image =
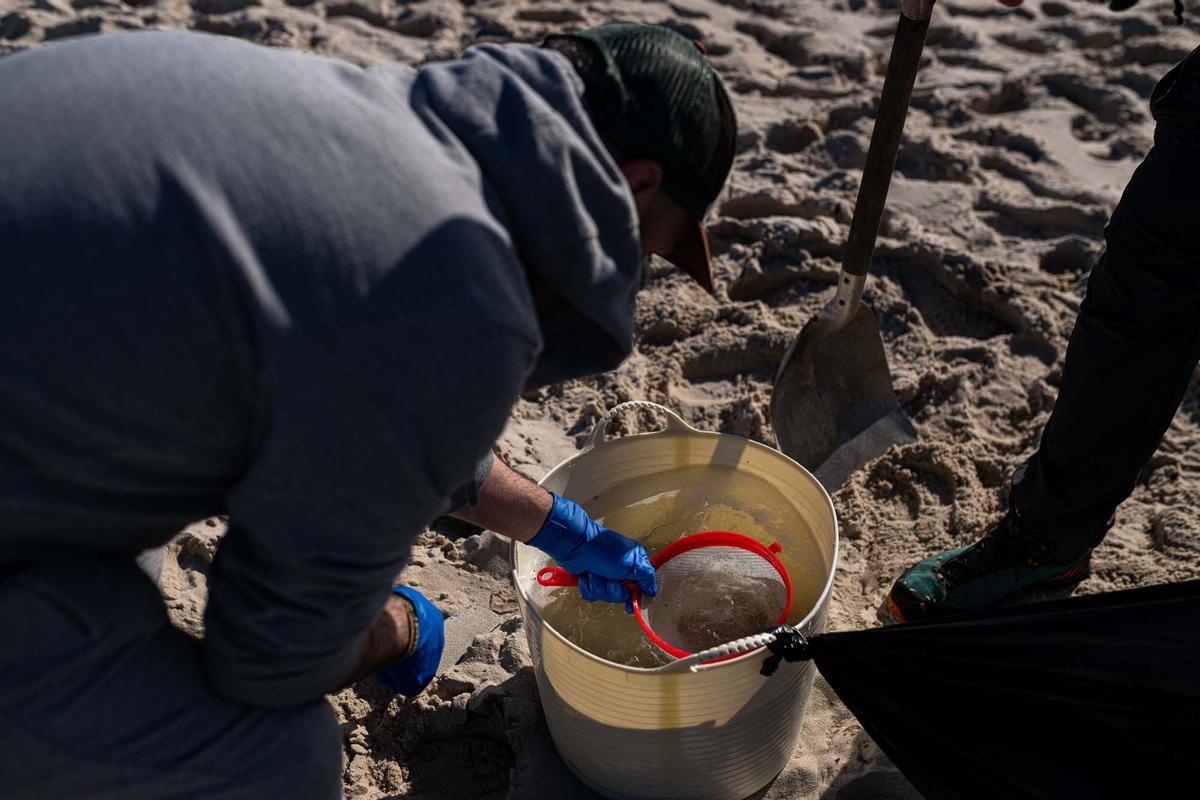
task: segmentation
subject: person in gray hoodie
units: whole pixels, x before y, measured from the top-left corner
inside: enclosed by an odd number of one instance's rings
[[[0,59],[0,459],[0,786],[5,797],[339,797],[341,736],[323,696],[371,673],[409,697],[431,680],[441,649],[441,613],[415,591],[392,587],[417,534],[447,510],[543,549],[577,573],[589,598],[624,601],[628,579],[653,592],[655,578],[643,548],[491,459],[489,452],[521,390],[613,368],[632,351],[634,297],[644,278],[643,257],[660,253],[712,288],[703,216],[725,182],[734,153],[735,119],[728,96],[701,52],[682,36],[650,26],[608,26],[549,38],[543,47],[480,45],[458,60],[414,69],[398,65],[368,67],[189,32],[146,32],[87,37]],[[197,642],[171,626],[154,583],[134,565],[136,553],[161,545],[188,521],[228,513],[229,529],[209,573],[205,639]]]

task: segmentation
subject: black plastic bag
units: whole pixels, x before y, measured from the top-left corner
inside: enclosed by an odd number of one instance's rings
[[[821,673],[883,751],[929,800],[948,798],[1134,798],[1196,796],[1200,774],[1200,580],[1183,583],[1081,597],[854,632],[824,634],[793,646],[790,657],[813,658]]]

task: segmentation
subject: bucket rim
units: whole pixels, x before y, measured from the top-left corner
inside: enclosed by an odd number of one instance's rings
[[[583,449],[564,459],[546,472],[537,484],[542,487],[548,478],[578,459],[607,447],[619,446],[632,440],[666,436],[679,437],[696,436],[710,438],[730,438],[739,440],[771,457],[776,457],[796,468],[816,486],[833,521],[833,550],[826,581],[811,609],[794,627],[803,628],[815,620],[824,610],[831,596],[840,555],[840,523],[830,494],[821,482],[801,464],[775,448],[745,437],[713,431],[698,430],[689,426],[688,430],[666,430],[635,434],[596,443],[593,447]],[[541,627],[570,649],[589,660],[630,673],[659,674],[660,667],[635,667],[608,660],[588,651],[571,641],[542,618],[518,578],[516,566],[519,541],[511,540],[510,545],[511,580],[520,602],[523,616],[536,616],[541,623]],[[730,659],[695,665],[692,671],[705,671],[727,668],[744,663],[748,659],[762,655],[760,647]]]

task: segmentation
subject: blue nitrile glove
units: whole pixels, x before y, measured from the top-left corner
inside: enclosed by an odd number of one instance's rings
[[[627,610],[632,612],[631,595],[625,581],[633,580],[645,594],[653,596],[657,591],[655,571],[642,544],[597,524],[579,504],[553,494],[553,504],[550,514],[540,530],[527,544],[542,550],[569,572],[579,576],[579,589],[584,600],[593,601],[625,602]]]
[[[407,599],[414,609],[417,621],[417,643],[406,658],[381,668],[375,673],[378,680],[391,690],[408,698],[418,695],[434,679],[444,646],[444,618],[440,610],[421,594],[413,589],[399,586],[393,588],[392,593]]]

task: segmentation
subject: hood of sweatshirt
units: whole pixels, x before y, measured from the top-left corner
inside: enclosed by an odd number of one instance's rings
[[[642,278],[637,212],[626,181],[594,129],[582,102],[583,84],[567,60],[555,52],[524,45],[482,45],[469,49],[460,60],[427,66],[419,72],[412,96],[419,113],[436,115],[426,122],[458,140],[478,163],[483,174],[490,208],[510,233],[534,299],[543,346],[526,388],[607,371],[619,365],[632,351],[635,296]]]

